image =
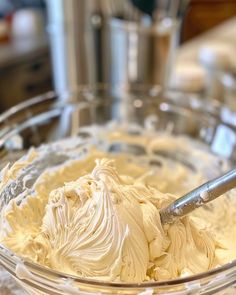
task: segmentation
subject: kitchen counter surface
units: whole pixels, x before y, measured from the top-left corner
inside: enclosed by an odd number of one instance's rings
[[[49,47],[48,40],[46,36],[41,36],[41,37],[25,39],[15,39],[8,43],[0,44],[0,70],[13,64],[17,63],[21,63],[30,58],[49,51]]]

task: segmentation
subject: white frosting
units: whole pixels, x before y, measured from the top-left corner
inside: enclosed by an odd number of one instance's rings
[[[193,170],[182,162],[173,164],[172,160],[163,160],[160,156],[150,157],[156,164],[153,168],[146,156],[133,156],[126,154],[113,154],[90,149],[87,156],[83,158],[74,158],[51,169],[43,170],[33,186],[34,190],[22,192],[16,199],[11,200],[2,213],[0,238],[2,243],[17,254],[45,266],[71,275],[108,281],[139,282],[150,280],[164,280],[203,272],[230,261],[235,258],[235,217],[236,206],[230,206],[230,199],[224,196],[206,208],[201,208],[171,225],[162,226],[158,210],[168,204],[178,196],[204,181],[208,173],[212,173],[213,168],[209,171],[203,171],[199,159],[207,159],[208,163],[216,163],[216,158],[210,155],[205,150],[191,149],[187,140],[180,138],[173,139],[162,136],[157,141],[144,138],[143,142],[153,151],[165,151],[170,157],[177,145],[181,151],[191,155],[191,160],[195,165]],[[24,160],[16,162],[12,167],[6,167],[2,174],[1,191],[22,173],[27,167],[39,158],[39,152],[32,150]],[[117,132],[109,135],[109,140],[117,141],[122,135]],[[140,138],[126,136],[126,141],[135,145]],[[26,174],[27,179],[33,179]]]

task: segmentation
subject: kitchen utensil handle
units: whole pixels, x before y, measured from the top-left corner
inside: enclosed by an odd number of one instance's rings
[[[230,190],[236,187],[236,169],[233,169],[225,174],[213,180],[209,181],[178,199],[165,208],[160,210],[160,215],[162,224],[172,223],[177,219],[184,216],[192,211],[197,208],[215,199]]]

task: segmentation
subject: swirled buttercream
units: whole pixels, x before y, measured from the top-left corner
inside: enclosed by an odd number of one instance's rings
[[[139,162],[132,161],[132,156],[107,153],[92,148],[85,158],[73,158],[63,164],[59,155],[52,169],[45,169],[33,184],[34,190],[27,189],[27,181],[35,181],[27,175],[25,183],[26,190],[21,190],[18,197],[12,199],[2,212],[0,238],[2,243],[18,255],[50,268],[72,275],[108,281],[135,282],[139,283],[149,280],[165,280],[203,272],[228,262],[235,258],[235,241],[234,237],[236,232],[233,217],[235,212],[229,205],[229,201],[225,195],[208,207],[202,208],[170,225],[163,226],[160,221],[159,210],[178,196],[168,193],[168,187],[171,192],[182,193],[182,188],[189,189],[191,184],[191,178],[194,172],[199,182],[204,180],[204,176],[199,171],[191,172],[190,168],[184,165],[178,165],[172,166],[164,161],[161,165],[157,160],[154,164],[159,168],[150,174],[150,167],[145,166],[145,159],[141,157]],[[5,186],[11,187],[12,180],[21,170],[25,172],[27,162],[30,167],[32,160],[38,157],[37,151],[31,151],[28,157],[12,166],[5,169],[2,173],[1,192]],[[163,146],[153,141],[152,146],[157,149]],[[37,160],[43,166],[41,159]]]

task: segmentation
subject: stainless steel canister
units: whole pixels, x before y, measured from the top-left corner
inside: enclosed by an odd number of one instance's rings
[[[167,80],[175,47],[177,41],[180,22],[189,0],[47,0],[49,20],[48,29],[50,37],[53,64],[54,84],[57,92],[74,91],[80,85],[93,85],[99,83],[117,85],[133,86],[137,84],[158,85],[164,86]]]

